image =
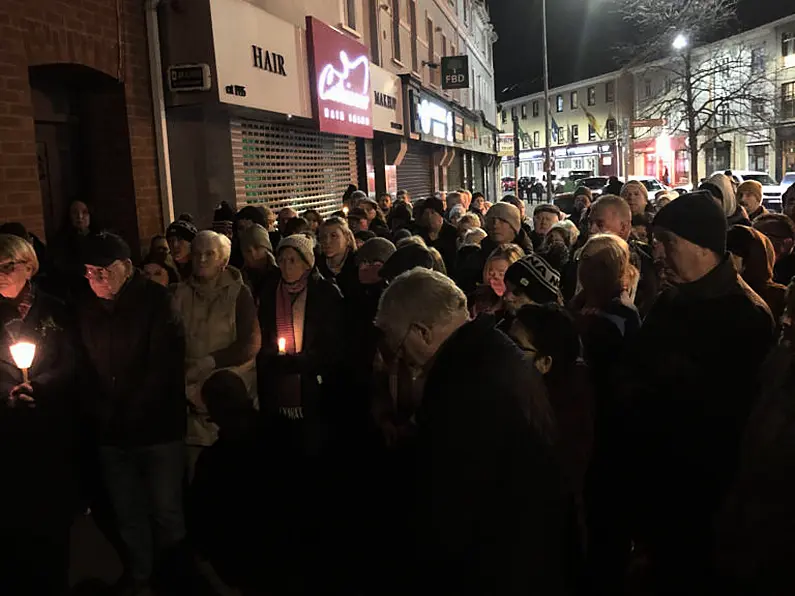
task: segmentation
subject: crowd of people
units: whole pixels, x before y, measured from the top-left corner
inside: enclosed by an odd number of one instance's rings
[[[138,257],[123,238],[96,225],[89,204],[75,200],[61,236],[48,247],[17,223],[0,225],[0,317],[4,330],[0,359],[0,462],[5,481],[0,496],[0,594],[58,596],[68,593],[70,529],[76,515],[90,515],[123,561],[124,572],[109,594],[534,594],[555,595],[696,594],[779,595],[794,591],[791,505],[795,425],[792,315],[795,311],[795,200],[780,214],[764,212],[761,186],[717,174],[689,195],[650,197],[642,184],[629,182],[597,198],[584,186],[575,190],[574,213],[566,215],[554,204],[537,205],[528,216],[525,203],[510,194],[494,205],[466,190],[414,199],[405,191],[373,198],[351,186],[335,214],[220,204],[210,229],[200,231],[189,214],[182,215]],[[11,349],[22,342],[36,345],[33,363],[21,371]]]

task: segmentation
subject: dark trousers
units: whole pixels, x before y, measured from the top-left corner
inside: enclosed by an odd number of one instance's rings
[[[0,594],[18,596],[64,596],[68,590],[69,546],[69,519],[45,528],[8,529],[0,528]],[[57,499],[57,495],[52,496]]]
[[[100,456],[104,477],[119,529],[119,533],[127,551],[126,572],[135,580],[149,580],[153,573],[155,560],[181,544],[185,537],[182,493],[185,465],[185,449],[182,441],[170,443],[130,448],[104,446],[100,448]]]

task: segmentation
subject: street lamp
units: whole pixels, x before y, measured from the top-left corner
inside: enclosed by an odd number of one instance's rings
[[[673,41],[672,46],[675,50],[680,51],[688,46],[688,40],[684,35],[680,33],[675,38]]]

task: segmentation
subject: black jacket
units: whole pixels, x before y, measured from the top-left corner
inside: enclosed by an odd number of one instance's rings
[[[678,556],[684,539],[691,555],[710,544],[711,518],[725,495],[736,469],[741,436],[759,389],[760,367],[772,344],[775,325],[767,305],[738,277],[729,259],[725,260],[700,280],[666,289],[657,299],[625,357],[629,406],[625,427],[629,433],[626,453],[633,483],[636,507],[636,534],[657,549],[669,549],[669,556]],[[742,358],[742,367],[737,369],[738,357]]]
[[[454,279],[459,287],[468,295],[472,293],[476,287],[483,279],[483,270],[489,255],[499,246],[488,236],[482,240],[480,247],[462,247],[455,271],[448,271],[448,275]],[[533,253],[533,247],[531,239],[524,230],[522,228],[512,242],[524,250],[525,254]]]
[[[457,230],[453,225],[445,221],[442,226],[436,239],[430,240],[427,230],[423,229],[420,230],[420,235],[426,243],[428,247],[432,247],[438,250],[441,255],[445,265],[448,275],[452,275],[456,265],[457,247]]]
[[[327,412],[332,405],[325,402],[324,398],[334,393],[338,384],[340,366],[345,356],[343,300],[338,287],[315,270],[310,276],[307,287],[302,351],[298,354],[279,355],[276,325],[276,296],[280,278],[271,278],[263,292],[259,314],[262,336],[262,347],[257,358],[258,385],[261,411],[273,414],[278,407],[278,402],[273,393],[278,387],[278,378],[288,375],[297,374],[301,376],[301,389],[302,403],[306,417]]]
[[[493,327],[493,317],[481,317],[457,330],[440,348],[428,373],[417,418],[415,510],[417,568],[427,593],[470,594],[563,594],[563,553],[565,508],[560,464],[553,446],[552,416],[542,380],[524,355],[504,334]],[[462,375],[462,363],[466,363],[466,373]]]
[[[360,288],[360,284],[358,276],[358,268],[355,253],[349,252],[340,272],[337,274],[332,273],[328,266],[324,257],[320,256],[317,260],[317,270],[324,279],[331,282],[336,283],[344,298],[357,294]],[[276,280],[278,283],[278,275]]]
[[[167,289],[145,279],[137,271],[113,302],[104,301],[94,296],[87,297],[80,306],[78,313],[79,329],[87,360],[84,372],[82,394],[88,414],[93,422],[101,445],[146,446],[180,440],[184,437],[186,428],[185,362],[185,339],[182,324],[172,307]]]
[[[2,470],[4,490],[0,491],[0,529],[10,527],[31,530],[35,527],[46,527],[49,522],[64,524],[76,503],[76,487],[72,451],[75,404],[75,372],[77,361],[72,327],[62,302],[34,289],[34,299],[25,319],[21,320],[14,306],[4,300],[0,312],[3,326],[0,341],[0,466]],[[23,379],[10,354],[9,346],[18,341],[30,341],[37,347],[33,364],[29,372],[36,407],[17,405],[12,408],[6,398],[13,387],[21,383]]]

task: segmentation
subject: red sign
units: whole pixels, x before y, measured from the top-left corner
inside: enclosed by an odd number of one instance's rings
[[[373,138],[372,117],[372,100],[369,55],[366,47],[313,17],[306,16],[312,94],[314,108],[320,131],[349,136]]]

